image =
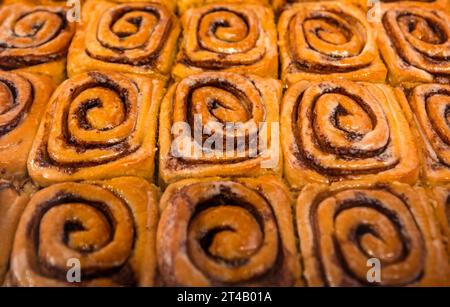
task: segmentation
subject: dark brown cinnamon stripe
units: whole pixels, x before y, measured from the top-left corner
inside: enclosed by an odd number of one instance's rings
[[[255,16],[253,11],[249,11],[245,6],[240,10],[234,6],[228,6],[217,5],[211,6],[207,9],[200,9],[188,24],[193,27],[193,31],[185,31],[187,36],[193,35],[196,37],[184,38],[189,40],[194,39],[196,43],[196,50],[185,50],[181,55],[180,63],[209,70],[219,70],[238,65],[249,66],[259,62],[265,57],[267,51],[265,47],[261,48],[259,42],[264,31],[257,16]],[[191,52],[195,53],[205,51],[215,54],[215,58],[195,59],[191,56]],[[239,36],[239,39],[228,39],[217,35],[217,31],[227,31],[230,35]],[[213,45],[214,41],[220,41],[224,43],[230,44],[230,48],[223,48],[217,45]],[[258,54],[250,56],[247,54],[253,50],[259,50]],[[242,59],[236,58],[237,55],[243,55]]]
[[[402,245],[398,248],[402,250],[397,256],[395,260],[390,260],[389,265],[400,263],[406,260],[411,249],[410,236],[403,227],[401,220],[408,217],[400,215],[379,199],[375,199],[369,196],[365,195],[364,191],[383,191],[391,194],[403,203],[404,207],[409,209],[408,201],[404,195],[400,195],[391,190],[386,186],[380,185],[379,187],[371,189],[363,189],[357,190],[358,194],[356,198],[352,199],[348,199],[340,203],[337,203],[334,212],[334,222],[344,211],[362,207],[373,209],[379,214],[384,216],[391,222],[399,237]],[[314,234],[314,252],[320,264],[319,270],[322,276],[326,276],[320,248],[318,244],[320,236],[320,231],[317,222],[318,222],[317,215],[318,208],[323,201],[330,197],[333,197],[340,192],[335,192],[331,194],[325,193],[317,197],[314,202],[312,209],[310,221]],[[353,233],[348,235],[348,242],[356,246],[360,252],[370,258],[369,252],[364,250],[360,242],[361,238],[365,235],[370,234],[379,239],[383,239],[379,236],[376,226],[372,226],[368,223],[376,223],[376,221],[365,221],[361,220],[353,229]],[[336,260],[339,261],[339,266],[344,270],[347,275],[345,282],[342,286],[369,285],[374,285],[366,279],[361,278],[352,272],[344,257],[337,238],[333,238]],[[396,286],[404,286],[415,283],[420,280],[424,273],[424,259],[421,257],[421,263],[413,264],[420,269],[416,275],[412,276],[403,283]],[[425,254],[424,244],[420,243],[420,252]],[[328,287],[328,278],[324,278],[323,280]],[[410,217],[414,217],[413,212],[410,212]],[[420,236],[419,241],[424,240]]]
[[[60,139],[64,141],[64,146],[71,148],[80,153],[96,149],[103,149],[116,153],[111,158],[94,161],[96,160],[77,162],[67,162],[57,161],[53,160],[47,150],[50,130],[52,125],[51,121],[45,125],[45,135],[37,154],[36,161],[40,166],[51,166],[56,167],[67,173],[73,173],[79,168],[96,166],[117,160],[135,152],[139,149],[139,146],[129,144],[129,139],[135,131],[134,126],[127,137],[115,139],[108,139],[107,142],[81,139],[74,135],[69,126],[69,120],[77,119],[77,128],[83,131],[92,131],[107,132],[125,123],[132,113],[138,112],[139,108],[139,101],[132,101],[129,99],[138,99],[140,92],[140,88],[132,81],[126,78],[126,83],[122,83],[125,79],[120,80],[100,72],[91,72],[87,74],[89,78],[84,80],[83,83],[74,83],[68,88],[70,101],[64,101],[67,105],[61,117],[53,120],[61,122],[62,132]],[[121,103],[121,107],[124,111],[124,119],[114,126],[106,127],[99,129],[94,129],[88,121],[86,114],[92,108],[98,108],[104,106],[100,99],[89,99],[81,102],[72,114],[69,109],[71,104],[80,94],[91,89],[105,89],[118,97]],[[55,99],[66,99],[61,96]]]
[[[67,279],[67,269],[65,257],[69,257],[68,253],[81,262],[82,285],[87,285],[98,280],[103,280],[115,285],[134,286],[138,284],[134,271],[127,259],[131,256],[137,237],[136,220],[127,202],[114,192],[94,185],[80,184],[64,184],[40,192],[39,196],[29,202],[30,209],[25,218],[26,223],[24,237],[16,238],[19,242],[26,241],[27,259],[22,265],[30,266],[31,274],[28,281],[38,286],[43,282],[49,282],[60,285],[70,285]],[[21,271],[16,268],[10,276],[10,284],[20,286],[20,280],[25,280]],[[129,237],[132,241],[126,242],[117,242],[121,237],[118,232],[122,234],[126,233],[125,239]],[[48,224],[47,215],[52,215],[52,222],[60,226],[54,227]],[[89,237],[83,233],[100,232],[97,237]],[[107,257],[98,255],[101,250],[110,251]],[[101,261],[90,261],[91,258],[100,257]],[[130,248],[124,249],[119,246],[123,243]],[[94,227],[92,220],[96,220],[99,226]],[[120,254],[119,259],[114,253],[114,249]],[[56,243],[48,245],[48,240]],[[62,232],[51,232],[58,229]],[[62,252],[62,247],[67,250]]]
[[[301,142],[302,138],[299,127],[300,123],[299,120],[300,112],[299,107],[301,103],[304,103],[304,92],[302,92],[297,99],[292,114],[292,130],[295,136],[296,143],[294,153],[299,161],[321,174],[333,177],[339,179],[347,175],[375,174],[396,167],[398,161],[383,168],[376,168],[369,170],[345,170],[324,167],[319,159],[308,152]],[[312,130],[314,145],[320,151],[338,156],[340,158],[348,160],[361,159],[377,157],[384,160],[386,157],[386,151],[389,145],[389,141],[372,151],[355,148],[337,148],[332,145],[325,135],[318,134],[315,129]],[[321,96],[331,94],[340,95],[348,97],[362,108],[366,113],[372,122],[372,127],[375,126],[378,120],[371,107],[363,98],[351,93],[344,87],[337,84],[331,85],[322,82],[320,92],[315,95],[307,114],[307,118],[313,128],[318,119],[317,116],[321,116],[315,112],[316,104]],[[327,119],[332,123],[334,127],[344,133],[349,141],[357,141],[365,135],[360,133],[349,131],[339,125],[337,117],[350,114],[339,103],[333,113],[335,115]]]
[[[447,104],[450,99],[450,86],[437,84],[425,84],[417,87],[408,93],[408,99],[410,100],[412,109],[415,114],[419,128],[423,133],[424,141],[430,144],[434,154],[432,159],[436,163],[440,164],[445,167],[450,167],[450,161],[447,157],[446,152],[450,143],[450,136],[448,119],[450,114],[450,106]]]
[[[96,38],[100,45],[107,50],[114,53],[113,55],[109,54],[103,50],[92,50],[86,49],[86,54],[92,58],[106,62],[124,64],[136,66],[152,66],[154,62],[159,56],[174,26],[173,14],[164,6],[155,3],[149,4],[135,4],[131,3],[116,6],[104,12],[97,24],[96,34]],[[149,37],[139,45],[128,46],[125,44],[129,36],[135,35],[140,32],[144,32]],[[148,18],[147,13],[157,19],[157,23],[151,28],[142,28],[143,19]],[[125,22],[133,25],[137,28],[134,32],[120,31],[116,25]],[[140,49],[144,53],[136,57],[130,57],[129,53]],[[120,38],[118,43],[107,40],[109,35],[113,35]],[[111,33],[102,32],[102,29],[111,32]],[[147,50],[151,44],[156,46],[154,46]],[[138,12],[142,16],[135,16]],[[102,27],[103,24],[107,24],[107,27]],[[132,15],[131,17],[126,15]]]
[[[418,64],[418,62],[425,61],[427,65],[439,67],[448,64],[450,60],[450,55],[445,56],[445,46],[450,38],[450,33],[447,28],[443,28],[441,23],[446,23],[439,14],[437,10],[422,11],[412,6],[409,10],[406,8],[399,10],[394,9],[386,11],[382,17],[382,24],[388,36],[399,57],[403,60],[405,64],[424,70],[437,76],[446,79],[450,78],[447,74],[434,71],[423,65]],[[442,52],[438,53],[431,50],[426,52],[422,52],[423,47],[412,45],[412,41],[405,36],[410,35],[416,36],[413,31],[420,31],[419,38],[425,44],[442,45]],[[408,33],[402,32],[402,26],[407,28]],[[412,58],[417,56],[417,59]]]
[[[244,148],[246,153],[246,157],[241,157],[227,158],[219,163],[231,164],[247,160],[250,147],[251,140],[258,144],[259,126],[256,126],[257,130],[253,134],[246,130],[244,135],[238,135],[237,131],[233,130],[232,134],[228,136],[225,127],[225,123],[238,124],[233,121],[228,121],[226,119],[218,118],[214,112],[218,108],[244,113],[241,123],[244,124],[254,119],[256,125],[264,119],[265,115],[264,98],[257,85],[251,80],[244,76],[236,76],[232,79],[225,78],[221,75],[214,76],[210,73],[209,75],[197,76],[193,80],[182,81],[182,85],[178,84],[173,97],[172,104],[176,104],[176,109],[182,111],[184,117],[175,119],[173,117],[173,111],[171,111],[171,122],[184,122],[189,124],[191,131],[191,138],[194,140],[195,116],[202,115],[202,121],[204,121],[206,116],[216,123],[223,125],[225,135],[223,136],[224,148],[226,142],[232,143],[235,151],[239,142],[243,142]],[[217,161],[206,159],[185,159],[181,157],[170,157],[178,161],[175,163],[169,163],[168,166],[174,169],[184,169],[193,166],[212,164],[217,164]],[[242,108],[238,110],[227,108],[227,101],[222,96],[222,91],[233,96]],[[203,101],[193,102],[193,96],[196,91],[200,91],[205,88],[209,88],[209,95],[202,97]],[[262,106],[262,111],[264,114],[262,118],[255,118],[253,112],[253,104],[258,104]],[[195,111],[199,106],[195,103],[207,105],[208,114],[202,114]],[[181,90],[187,83],[189,88],[187,93]],[[202,143],[210,136],[206,135],[202,135]],[[204,129],[205,122],[203,122],[202,128]],[[246,92],[249,88],[252,92]],[[214,92],[210,92],[213,88]]]
[[[296,278],[289,269],[286,258],[293,256],[284,246],[276,214],[269,198],[261,191],[247,187],[243,184],[223,181],[215,182],[196,182],[185,186],[174,192],[168,200],[165,214],[173,218],[178,217],[177,228],[182,229],[186,227],[186,237],[182,237],[179,232],[171,238],[181,245],[181,252],[186,253],[189,263],[197,268],[208,279],[208,283],[213,286],[266,285],[293,285]],[[186,285],[183,280],[176,279],[178,267],[169,265],[173,262],[160,261],[161,275],[166,285]],[[248,231],[245,227],[257,227],[251,230],[252,235],[245,238],[247,247],[241,246],[240,250],[231,251],[225,246],[221,247],[217,244],[225,244],[223,237],[228,235],[230,240],[239,239],[235,236],[241,231]],[[233,221],[227,220],[217,223],[215,219],[220,213],[227,215],[227,209],[235,212]],[[165,236],[173,232],[171,225],[161,224],[160,229],[160,236]],[[163,249],[160,257],[170,256],[170,252],[166,254],[167,249]],[[243,272],[242,276],[237,276],[239,272]],[[230,243],[229,247],[233,247],[234,243]],[[198,281],[192,280],[193,285]],[[258,243],[251,241],[258,240]]]
[[[0,137],[11,131],[18,126],[28,111],[34,99],[34,89],[32,83],[24,77],[14,74],[0,72],[0,91],[3,92],[2,98],[10,99],[7,101],[0,101]]]
[[[49,6],[32,6],[16,4],[17,5],[3,6],[0,12],[3,22],[0,27],[0,69],[7,70],[13,69],[50,62],[64,57],[67,53],[70,42],[75,30],[74,24],[67,21],[66,16],[66,11],[63,7]],[[16,33],[17,28],[28,33]]]
[[[301,192],[297,202],[296,213],[301,249],[305,268],[304,275],[309,286],[419,286],[445,285],[447,278],[447,258],[432,208],[424,189],[398,183],[381,184],[367,181],[350,184],[336,184],[331,186],[319,185],[308,185]],[[376,269],[379,279],[373,274]],[[377,261],[379,265],[375,267]]]
[[[288,37],[287,45],[293,60],[291,71],[299,70],[317,74],[340,73],[349,72],[359,70],[370,66],[371,62],[363,62],[348,66],[339,65],[339,61],[348,58],[359,56],[366,43],[366,34],[359,32],[366,27],[356,18],[337,8],[327,10],[324,8],[312,10],[302,19],[296,14],[292,16],[289,22],[289,30],[286,34]],[[359,37],[361,44],[359,51],[355,54],[350,53],[346,55],[342,54],[333,54],[328,50],[321,50],[316,48],[309,40],[306,32],[310,32],[311,35],[315,35],[318,40],[322,40],[329,43],[319,35],[321,31],[329,32],[320,25],[315,25],[313,30],[307,30],[303,25],[308,22],[325,23],[335,31],[340,33],[348,42],[355,36]],[[303,58],[296,50],[298,42],[295,35],[301,35],[305,37],[305,43],[310,50],[315,52],[320,56],[316,61],[312,61],[306,57]],[[303,34],[297,34],[298,30],[303,31]],[[300,28],[295,24],[303,24]],[[343,21],[348,23],[344,25]]]

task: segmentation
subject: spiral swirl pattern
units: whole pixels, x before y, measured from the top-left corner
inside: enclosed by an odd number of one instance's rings
[[[137,66],[148,65],[152,65],[157,58],[164,47],[167,39],[171,32],[174,25],[174,16],[167,7],[154,3],[130,3],[128,4],[114,5],[104,11],[100,16],[95,26],[96,30],[90,30],[87,32],[86,45],[86,53],[91,57],[95,59],[107,62],[125,64]]]
[[[53,61],[61,58],[66,55],[70,42],[75,30],[75,25],[66,20],[66,12],[63,7],[49,6],[30,6],[22,4],[15,4],[7,6],[3,6],[0,12],[0,67],[3,69],[14,69]]]
[[[295,5],[284,12],[280,18],[279,33],[281,44],[284,78],[289,78],[289,75],[302,73],[310,78],[314,75],[327,74],[341,74],[346,73],[349,78],[368,81],[362,73],[355,75],[349,74],[353,72],[365,72],[381,82],[385,80],[375,43],[375,37],[371,28],[364,15],[357,7],[336,2],[322,2]]]
[[[450,211],[450,187],[449,184],[437,187],[428,190],[428,196],[435,201],[434,203],[435,213],[440,226],[441,231],[445,239],[444,242],[447,246],[447,252],[449,263],[450,264]]]
[[[450,85],[436,84],[426,84],[415,87],[409,97],[410,105],[414,113],[420,133],[425,143],[425,148],[427,162],[425,166],[426,168],[425,172],[430,178],[435,177],[432,173],[436,173],[436,177],[441,177],[442,179],[449,178],[450,154],[450,130],[448,120],[450,105]]]
[[[145,231],[145,227],[155,227],[155,220],[148,223],[146,219],[155,217],[156,204],[152,202],[150,211],[148,203],[155,200],[139,196],[137,194],[152,195],[148,184],[136,178],[123,178],[99,184],[65,183],[51,186],[35,194],[28,204],[20,222],[15,239],[12,256],[10,282],[15,285],[26,286],[66,286],[71,284],[67,280],[68,262],[74,259],[79,260],[82,285],[140,285],[146,277],[140,274],[146,273],[154,277],[154,267],[142,272],[146,267],[145,259],[141,259],[141,248],[148,247],[149,233]],[[130,184],[143,191],[129,192]],[[146,251],[153,257],[154,250]]]
[[[98,169],[97,174],[113,176],[123,174],[118,171],[134,171],[145,177],[151,176],[152,168],[149,164],[153,156],[154,139],[156,126],[154,122],[162,89],[162,82],[116,73],[93,72],[82,74],[68,80],[61,85],[54,94],[43,123],[34,144],[30,168],[31,176],[35,175],[37,180],[54,173],[60,173],[51,180],[58,181],[64,179],[60,176],[71,175],[78,176],[82,179],[94,178],[91,169]],[[45,176],[46,171],[51,173]],[[107,171],[108,166],[112,167]]]
[[[398,180],[415,180],[417,176],[418,159],[411,132],[400,108],[392,103],[395,99],[390,88],[379,85],[361,84],[344,81],[334,81],[311,84],[305,83],[299,83],[288,92],[283,103],[282,118],[287,118],[282,126],[283,142],[283,147],[291,162],[293,168],[300,167],[307,180],[323,182],[382,174],[388,177],[392,175]],[[295,181],[295,170],[292,175]]]
[[[19,75],[5,72],[0,72],[0,137],[6,134],[19,125],[33,102],[33,87],[29,80]]]
[[[9,260],[13,242],[13,238],[21,215],[29,199],[29,192],[32,190],[27,187],[26,191],[21,191],[10,182],[0,178],[0,232],[3,234],[0,238],[0,246],[2,247],[0,250],[0,284],[3,284],[4,278],[9,266]]]
[[[178,85],[173,102],[173,122],[185,122],[189,123],[191,127],[191,131],[195,131],[193,114],[201,117],[203,127],[208,123],[243,123],[243,135],[232,134],[231,136],[224,135],[225,138],[236,138],[240,137],[251,138],[257,137],[254,135],[249,135],[249,125],[253,124],[258,125],[266,118],[266,107],[263,98],[258,90],[250,80],[238,75],[230,75],[226,77],[219,75],[205,75],[183,81]],[[222,162],[236,162],[235,158],[242,161],[247,157],[239,158],[218,157],[212,159],[199,157],[193,159],[207,163],[217,163],[217,159]],[[193,161],[191,157],[185,157],[184,159]]]
[[[293,242],[292,229],[289,218],[289,204],[287,196],[279,183],[272,178],[264,179],[273,185],[271,190],[255,179],[240,182],[208,180],[202,181],[186,181],[170,187],[162,202],[164,209],[159,226],[157,246],[161,275],[167,285],[199,286],[238,285],[292,285],[298,277],[295,275],[297,268],[291,248]],[[283,219],[284,224],[278,219]]]
[[[429,8],[417,5],[404,5],[399,7],[395,6],[387,8],[383,13],[380,34],[380,45],[382,53],[391,71],[393,81],[425,81],[430,82],[435,81],[445,83],[449,83],[450,69],[450,16],[442,10]]]
[[[183,23],[185,34],[178,60],[181,64],[196,70],[224,70],[238,72],[244,72],[248,71],[261,76],[276,76],[275,68],[277,64],[276,35],[273,19],[273,15],[270,10],[262,6],[256,5],[231,4],[209,5],[186,12],[183,17]],[[180,77],[186,77],[189,73],[179,73]],[[174,73],[179,74],[176,66]]]
[[[50,80],[45,77],[23,72],[19,73],[7,72],[0,72],[0,161],[1,177],[11,179],[20,179],[26,175],[26,163],[28,155],[42,115],[46,104],[54,88]]]
[[[389,286],[410,285],[435,285],[446,280],[446,258],[441,239],[438,235],[433,213],[423,190],[415,190],[408,185],[396,184],[389,186],[379,186],[368,184],[362,184],[351,186],[338,186],[330,189],[322,186],[308,186],[302,191],[297,204],[297,223],[301,240],[301,251],[305,258],[305,274],[308,284],[313,286],[326,285],[332,286],[377,285]],[[367,265],[369,259],[376,259],[380,262],[381,278],[373,283],[368,279],[370,266]]]
[[[202,170],[206,172],[203,176],[209,176],[207,168],[221,167],[217,171],[224,175],[244,171],[245,167],[250,167],[256,171],[264,155],[274,146],[279,144],[270,138],[271,132],[271,123],[278,121],[278,100],[281,94],[280,84],[274,80],[223,72],[218,73],[204,73],[185,78],[170,89],[162,106],[162,111],[160,120],[161,158],[160,164],[163,176],[172,177],[168,173],[174,172],[180,174],[189,169],[197,169],[190,176]],[[216,146],[209,141],[212,136],[219,140],[221,147]],[[181,124],[188,125],[189,129],[173,129],[174,125]],[[248,163],[248,166],[240,164],[243,169],[238,170],[233,168],[240,163]],[[200,129],[200,137],[195,136]],[[183,140],[183,146],[179,146],[181,140]]]

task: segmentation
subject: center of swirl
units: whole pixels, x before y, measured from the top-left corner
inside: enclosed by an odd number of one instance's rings
[[[337,259],[343,262],[339,264],[339,270],[343,270],[345,274],[363,284],[367,284],[367,259],[376,258],[382,263],[382,284],[387,285],[396,285],[409,284],[419,278],[423,267],[423,242],[420,231],[408,207],[403,200],[396,195],[384,190],[360,190],[356,189],[342,191],[320,201],[316,206],[315,218],[316,228],[317,241],[323,251],[330,247],[335,248],[333,255],[341,255],[341,257],[331,259],[330,254],[321,255],[324,273],[330,276],[336,274],[331,269],[331,263]]]
[[[267,271],[273,266],[278,256],[278,233],[274,215],[269,204],[261,195],[237,183],[218,182],[195,184],[185,188],[185,193],[189,200],[178,198],[173,203],[181,209],[188,202],[195,205],[187,224],[187,248],[191,261],[207,276],[221,282],[228,282],[233,283],[246,281],[254,276],[258,276]],[[174,238],[178,240],[185,240],[182,238]]]
[[[58,13],[51,12],[41,9],[23,15],[18,19],[17,19],[13,29],[14,37],[11,39],[9,47],[16,48],[26,48],[39,46],[53,39],[59,32],[64,25],[64,16],[59,15]]]
[[[419,16],[414,14],[406,14],[398,16],[398,22],[402,31],[405,33],[409,33],[418,39],[424,42],[432,44],[440,44],[444,43],[447,39],[444,30],[440,28],[439,24],[423,16]]]
[[[322,150],[339,155],[345,155],[359,157],[372,157],[379,154],[380,150],[384,149],[389,140],[389,127],[383,110],[377,101],[359,89],[350,87],[346,89],[337,86],[336,88],[323,91],[322,94],[315,93],[314,89],[306,91],[304,99],[311,99],[312,108],[311,113],[311,119],[313,130],[315,133],[316,141],[322,148]],[[309,134],[309,130],[304,132]]]
[[[231,54],[246,52],[254,48],[259,36],[259,31],[252,13],[246,12],[242,12],[242,13],[223,8],[223,9],[218,8],[209,12],[202,17],[199,23],[199,43],[201,47],[207,50],[218,53]]]
[[[35,253],[43,273],[54,278],[65,278],[66,267],[68,259],[75,258],[80,261],[82,271],[85,278],[91,278],[118,268],[125,263],[130,254],[134,239],[133,220],[124,202],[109,191],[93,185],[63,184],[43,191],[30,206],[34,206],[40,210],[34,210],[34,218],[28,220],[28,234],[33,242],[35,249],[28,254]]]
[[[92,129],[104,131],[109,130],[121,124],[125,120],[127,107],[117,93],[109,89],[100,87],[96,87],[84,91],[72,102],[71,109],[71,117],[77,119],[79,127],[88,130]]]
[[[111,18],[109,26],[111,31],[115,34],[116,38],[113,36],[109,36],[105,39],[105,43],[111,48],[130,49],[134,49],[144,45],[147,43],[149,34],[158,22],[158,17],[151,11],[138,10],[129,12],[124,12],[119,10],[114,12],[113,17]],[[100,32],[99,34],[100,38],[108,32]],[[100,27],[103,26],[101,22]]]
[[[342,13],[338,14],[326,11],[316,11],[303,21],[303,31],[308,45],[314,50],[334,58],[343,58],[359,55],[365,45],[366,34],[364,29],[358,20]]]
[[[211,121],[218,121],[224,124],[228,122],[235,123],[246,123],[252,116],[251,112],[252,105],[246,98],[241,95],[236,95],[229,91],[220,88],[209,86],[205,86],[195,90],[192,95],[192,99],[191,110],[192,114],[202,115],[203,125]]]

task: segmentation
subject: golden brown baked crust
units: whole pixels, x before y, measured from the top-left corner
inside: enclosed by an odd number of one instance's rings
[[[5,5],[0,8],[0,70],[17,70],[41,73],[53,78],[55,82],[60,83],[65,77],[65,58],[70,42],[75,31],[75,24],[67,21],[66,16],[66,8],[59,6],[36,6],[17,3],[19,4]]]
[[[277,35],[272,11],[268,8],[260,5],[244,4],[230,4],[223,3],[208,5],[200,8],[190,9],[182,15],[182,23],[184,33],[176,63],[172,71],[174,78],[178,80],[196,73],[207,71],[225,71],[239,73],[247,73],[267,77],[277,78],[278,72]]]
[[[395,180],[413,184],[417,179],[419,170],[419,160],[412,133],[398,103],[394,91],[386,85],[337,80],[317,83],[299,82],[288,89],[282,102],[281,119],[281,139],[284,158],[285,177],[294,188],[299,188],[308,183],[328,183],[336,181],[362,179],[382,181]]]
[[[446,244],[449,263],[450,265],[450,185],[443,185],[445,186],[436,187],[427,190],[429,196],[433,201],[436,217],[440,227],[444,242]],[[449,274],[450,277],[450,271]]]
[[[177,1],[178,9],[179,13],[183,13],[187,10],[191,8],[195,8],[204,6],[215,3],[218,4],[225,4],[229,3],[234,4],[259,4],[264,5],[270,7],[270,2],[271,4],[272,0],[248,0],[244,1],[240,0],[179,0]]]
[[[281,95],[281,86],[279,81],[253,76],[245,76],[237,74],[224,72],[208,72],[186,78],[172,86],[168,91],[161,105],[159,139],[159,178],[164,183],[170,183],[184,178],[218,176],[255,176],[267,173],[279,172],[282,168],[279,150],[279,136],[275,135],[278,129],[279,103]],[[215,151],[208,150],[208,144],[208,140],[196,138],[194,133],[197,129],[201,129],[205,132],[203,137],[219,135],[223,148]],[[256,151],[252,150],[250,139],[262,141]],[[205,134],[214,124],[219,126],[215,134]],[[236,128],[235,132],[227,130],[227,123]],[[239,141],[246,139],[245,146],[236,145]],[[228,143],[234,144],[231,148],[227,146]],[[187,126],[179,130],[180,125]],[[245,128],[239,131],[239,127]],[[196,120],[196,116],[201,118]]]
[[[27,174],[27,158],[32,145],[33,140],[38,128],[41,118],[54,87],[53,83],[48,77],[24,72],[4,72],[0,71],[0,178],[16,179],[20,180],[25,178]]]
[[[400,89],[396,89],[402,107],[417,139],[421,155],[422,175],[424,182],[432,185],[439,184],[450,183],[450,160],[449,156],[450,148],[450,133],[447,121],[447,107],[450,102],[450,85],[436,84],[422,84],[409,91],[405,91]]]
[[[219,178],[195,179],[184,180],[169,186],[162,197],[160,205],[162,212],[157,235],[157,250],[160,273],[165,285],[178,286],[289,286],[300,284],[300,263],[296,247],[291,212],[291,199],[287,189],[280,180],[272,176],[264,176],[257,178],[223,179]]]
[[[1,232],[0,241],[0,285],[2,285],[6,273],[8,269],[10,256],[15,232],[21,215],[28,201],[31,191],[29,186],[22,190],[14,186],[11,182],[1,179],[0,180],[0,234]]]
[[[57,184],[37,192],[28,203],[20,221],[15,237],[7,283],[15,286],[152,286],[155,280],[156,270],[155,240],[158,217],[157,189],[142,179],[133,177],[123,177],[110,180],[85,183],[67,183]],[[78,259],[81,267],[81,283],[69,283],[66,277],[68,268],[67,264],[70,259]]]
[[[443,8],[447,8],[447,10],[450,6],[450,1],[446,0],[415,0],[411,1],[395,0],[381,0],[379,1],[380,7],[383,5],[391,5],[395,6],[401,4],[409,4],[420,3],[424,4],[437,5]],[[375,13],[374,4],[377,1],[371,0],[373,1],[367,0],[349,0],[347,1],[352,1],[360,7],[365,10],[373,10],[373,13]]]
[[[16,3],[21,2],[19,3],[41,4],[51,4],[66,5],[69,7],[74,7],[73,5],[74,1],[69,2],[68,0],[4,0],[3,3],[6,4]],[[176,5],[176,0],[150,0],[152,1],[144,0],[111,0],[111,2],[123,3],[136,2],[152,2],[162,4],[166,6],[172,10],[173,11],[175,11]],[[79,0],[80,4],[84,4],[87,0]],[[104,0],[90,0],[89,1],[106,1]]]
[[[381,22],[374,24],[377,34],[378,45],[384,60],[389,70],[389,80],[393,85],[402,84],[407,87],[420,83],[450,83],[450,15],[438,5],[420,3],[416,2],[407,4],[397,3],[390,5],[381,5]]]
[[[301,80],[313,80],[317,81],[333,79],[347,79],[357,81],[384,82],[386,77],[386,69],[380,58],[375,41],[375,35],[363,12],[354,5],[334,1],[304,3],[293,5],[283,12],[279,20],[278,29],[282,69],[282,78],[284,82],[291,84]]]
[[[162,81],[138,76],[109,72],[92,72],[78,75],[66,81],[58,87],[51,99],[36,136],[28,161],[28,171],[34,181],[43,186],[56,182],[113,178],[119,176],[134,176],[143,177],[151,180],[154,172],[154,164],[158,108],[164,92]]]
[[[82,16],[86,16],[78,26],[75,36],[69,50],[67,70],[70,77],[80,73],[95,70],[108,70],[129,73],[135,73],[167,80],[176,50],[176,44],[180,29],[178,20],[172,12],[166,6],[149,2],[133,2],[125,4],[103,1],[89,1],[83,7]]]
[[[308,185],[302,191],[297,201],[296,214],[305,278],[309,286],[347,286],[370,285],[399,286],[408,285],[448,285],[449,278],[447,257],[431,205],[424,190],[419,188],[413,188],[405,184],[393,183],[385,185],[361,182],[349,184],[340,184],[330,187],[322,185]],[[380,260],[381,276],[380,282],[370,283],[367,278],[369,268],[368,261],[371,257]]]

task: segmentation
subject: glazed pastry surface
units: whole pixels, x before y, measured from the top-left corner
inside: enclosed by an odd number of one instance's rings
[[[171,286],[291,286],[300,284],[300,265],[295,244],[294,230],[291,220],[291,199],[287,189],[279,179],[270,176],[255,178],[241,178],[232,180],[221,178],[191,179],[183,180],[169,186],[162,197],[160,204],[162,211],[161,220],[158,227],[157,248],[159,267],[164,284]]]
[[[132,177],[123,177],[105,181],[57,184],[39,191],[30,200],[21,218],[14,241],[10,267],[7,283],[13,286],[127,286],[153,286],[156,276],[155,234],[158,219],[157,198],[157,189],[143,179]],[[70,283],[67,279],[67,265],[71,259],[78,259],[81,269],[82,283]]]
[[[81,74],[65,81],[54,93],[49,103],[32,147],[28,162],[28,170],[32,179],[41,186],[47,186],[53,183],[67,181],[90,180],[112,178],[126,175],[146,178],[150,180],[153,176],[157,125],[156,121],[160,103],[164,90],[162,81],[138,76],[118,73],[93,71],[88,73]]]

